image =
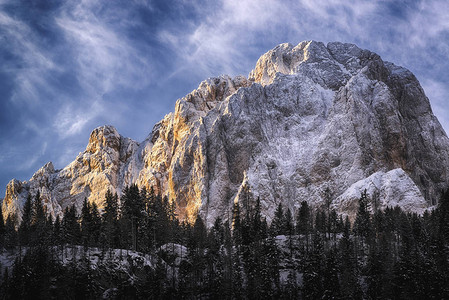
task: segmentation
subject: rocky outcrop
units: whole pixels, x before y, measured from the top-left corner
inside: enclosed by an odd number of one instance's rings
[[[122,187],[136,180],[140,166],[137,155],[139,144],[131,139],[120,136],[113,126],[102,126],[94,130],[91,134],[85,151],[79,154],[73,162],[61,170],[55,170],[52,163],[48,163],[34,174],[30,180],[22,182],[15,179],[8,184],[3,207],[3,212],[5,216],[13,212],[17,213],[20,221],[21,207],[30,193],[33,197],[39,191],[45,208],[53,217],[62,216],[64,209],[74,204],[79,210],[85,197],[92,202],[96,202],[99,208],[103,208],[104,196],[108,188],[120,192]]]
[[[270,220],[279,201],[295,212],[301,201],[306,200],[314,207],[323,206],[329,196],[333,201],[333,206],[343,214],[354,215],[359,191],[366,189],[370,198],[383,206],[397,204],[410,211],[422,212],[425,208],[436,203],[441,189],[449,183],[449,140],[431,110],[429,102],[416,78],[406,69],[384,61],[376,54],[351,44],[333,43],[327,44],[311,41],[293,45],[281,44],[261,57],[247,79],[241,76],[234,78],[223,76],[206,80],[195,91],[177,101],[175,110],[154,126],[152,133],[141,144],[120,136],[112,126],[104,126],[94,130],[85,151],[79,154],[75,161],[60,171],[55,171],[50,164],[40,170],[27,182],[12,181],[7,188],[2,213],[20,212],[21,205],[28,194],[40,190],[49,212],[56,215],[73,203],[80,206],[84,196],[102,207],[104,194],[109,187],[119,193],[127,185],[134,182],[142,187],[152,188],[177,203],[179,217],[192,218],[199,212],[210,225],[217,216],[228,218],[234,201],[240,202],[244,209],[259,197],[264,212]]]
[[[215,114],[219,106],[238,90],[250,86],[251,82],[241,76],[233,78],[222,76],[218,78],[212,78],[202,82],[198,88],[185,97],[177,101],[174,113],[170,113],[154,127],[153,131],[146,141],[145,149],[142,155],[144,163],[144,167],[140,174],[137,182],[139,186],[153,187],[156,191],[168,196],[170,200],[177,202],[180,215],[189,218],[194,218],[199,210],[204,207],[202,202],[207,200],[210,188],[208,184],[209,180],[209,166],[214,158],[209,157],[208,143],[213,143],[208,135],[207,129],[209,125],[205,123],[209,116]]]

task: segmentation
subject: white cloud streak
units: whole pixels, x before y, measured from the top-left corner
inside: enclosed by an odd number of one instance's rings
[[[15,79],[15,88],[11,100],[15,102],[19,105],[36,105],[39,101],[39,88],[45,87],[45,80],[41,73],[59,69],[53,61],[50,53],[38,46],[37,38],[29,26],[23,22],[12,17],[0,10],[0,24],[3,35],[5,46],[9,47],[14,50],[15,54],[21,56],[21,62],[20,66],[7,66],[4,70],[12,75]]]
[[[300,1],[240,0],[223,1],[220,7],[211,12],[209,7],[202,8],[198,5],[197,10],[203,19],[192,31],[179,33],[178,28],[171,32],[167,30],[160,33],[159,37],[161,41],[169,45],[172,49],[176,49],[181,60],[189,63],[177,71],[181,71],[193,67],[206,74],[216,73],[217,69],[222,72],[233,74],[242,70],[241,64],[249,58],[246,51],[257,47],[261,41],[278,43],[283,42],[287,38],[294,42],[300,42],[299,38],[309,35],[309,39],[317,35],[315,31],[320,31],[323,24],[331,24],[341,31],[357,30],[359,33],[363,31],[360,27],[359,21],[376,10],[376,5],[370,2],[366,2],[355,4],[349,4],[345,1],[310,1],[306,0]],[[331,34],[325,38],[332,38]]]
[[[74,104],[68,104],[60,110],[57,114],[53,123],[53,127],[56,132],[61,139],[65,139],[69,137],[73,136],[82,132],[87,124],[94,119],[100,115],[104,111],[103,107],[106,105],[100,103],[100,101],[95,101],[90,105],[88,110],[80,107]]]
[[[152,78],[153,71],[149,61],[132,46],[125,34],[121,32],[123,25],[119,22],[130,22],[125,9],[121,12],[116,11],[109,15],[101,15],[96,13],[104,3],[100,1],[83,1],[73,6],[68,4],[64,6],[56,20],[57,25],[62,29],[68,43],[75,49],[76,59],[75,71],[84,90],[93,95],[101,95],[119,87],[126,87],[143,88]]]
[[[401,24],[401,31],[405,32],[406,39],[411,47],[423,48],[429,45],[429,40],[439,38],[441,34],[448,33],[449,31],[449,20],[448,16],[449,8],[449,2],[445,1],[420,1],[418,8],[410,11],[408,21]]]

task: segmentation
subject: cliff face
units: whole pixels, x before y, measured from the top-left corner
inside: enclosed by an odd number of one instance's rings
[[[401,205],[405,210],[420,212],[437,201],[440,191],[449,181],[449,140],[431,110],[429,102],[415,76],[407,70],[384,61],[376,54],[350,44],[334,43],[324,44],[311,41],[296,45],[282,44],[262,55],[248,79],[241,76],[212,78],[201,83],[197,90],[177,101],[175,110],[158,123],[145,141],[138,143],[122,136],[111,126],[99,127],[92,132],[87,149],[64,169],[56,172],[50,163],[43,167],[27,182],[11,181],[8,185],[3,207],[3,213],[19,212],[28,193],[34,193],[39,189],[49,212],[56,215],[73,203],[80,207],[84,196],[102,207],[104,194],[108,188],[119,192],[130,183],[153,188],[177,203],[179,216],[193,218],[198,211],[210,225],[218,215],[227,219],[234,201],[239,201],[244,208],[260,197],[263,211],[270,219],[279,201],[294,212],[304,199],[314,207],[323,206],[328,199],[333,201],[332,206],[342,213],[353,216],[357,208],[357,200],[364,188],[376,206]]]
[[[139,144],[118,134],[113,126],[102,126],[94,130],[91,134],[85,151],[79,154],[73,162],[61,170],[55,170],[52,163],[48,163],[34,174],[30,180],[22,182],[15,179],[8,184],[3,207],[4,216],[13,212],[17,212],[20,220],[21,209],[29,193],[34,196],[39,189],[44,206],[53,217],[62,216],[64,208],[75,204],[79,210],[85,197],[103,207],[104,196],[108,188],[120,192],[120,187],[134,182],[140,168],[141,168],[137,153],[139,148]]]

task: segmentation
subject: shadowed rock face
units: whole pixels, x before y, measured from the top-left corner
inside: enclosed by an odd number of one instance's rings
[[[27,182],[11,181],[7,189],[3,207],[5,215],[20,210],[27,195],[40,190],[49,212],[55,216],[73,202],[80,207],[84,196],[102,207],[104,194],[109,187],[119,193],[128,184],[136,182],[141,187],[153,188],[177,203],[179,216],[193,219],[198,211],[210,225],[217,216],[227,219],[234,201],[240,201],[244,209],[260,196],[262,208],[270,220],[279,201],[295,212],[301,201],[306,200],[314,207],[322,206],[330,197],[333,207],[343,214],[354,215],[360,190],[365,189],[379,207],[397,204],[409,211],[421,212],[438,199],[439,191],[448,184],[449,156],[449,140],[431,110],[429,102],[417,80],[408,70],[383,61],[378,55],[350,44],[334,43],[324,44],[312,41],[296,45],[282,44],[261,56],[248,78],[223,76],[206,80],[195,91],[177,101],[174,113],[169,114],[155,126],[151,134],[141,144],[123,137],[111,126],[98,127],[92,133],[85,151],[63,170],[56,171],[48,163]]]

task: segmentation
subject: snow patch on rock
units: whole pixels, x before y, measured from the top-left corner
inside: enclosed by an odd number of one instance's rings
[[[363,192],[366,191],[369,202],[369,209],[372,211],[379,209],[383,210],[387,207],[399,207],[405,211],[421,214],[428,208],[428,204],[420,191],[416,185],[403,169],[398,168],[385,172],[379,171],[366,178],[359,181],[353,184],[341,195],[335,199],[332,204],[332,208],[336,209],[340,214],[354,217],[358,209],[359,201]]]

